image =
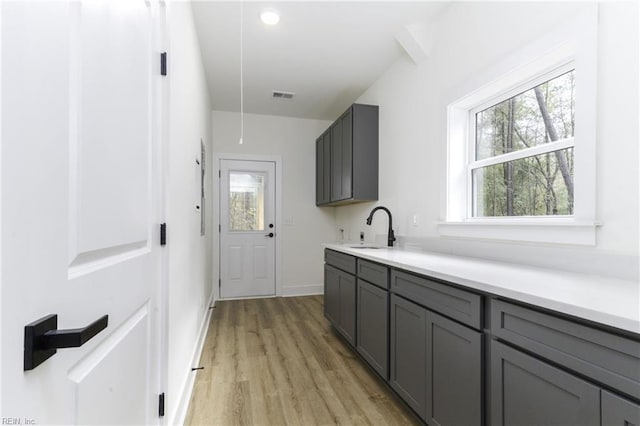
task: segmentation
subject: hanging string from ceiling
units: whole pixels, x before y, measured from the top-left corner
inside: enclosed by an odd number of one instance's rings
[[[244,108],[243,67],[243,25],[244,21],[243,16],[243,0],[240,0],[240,135],[239,144],[242,145],[243,143],[244,129]]]

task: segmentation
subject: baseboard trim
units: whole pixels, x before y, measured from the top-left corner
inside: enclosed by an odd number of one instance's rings
[[[309,295],[320,295],[324,294],[324,284],[317,284],[315,285],[307,285],[299,286],[283,287],[279,296],[284,297],[306,296]]]
[[[168,425],[183,425],[186,419],[187,414],[192,393],[194,388],[196,375],[190,372],[187,376],[181,388],[178,405],[171,420]],[[194,366],[198,366],[204,345],[213,309],[208,308],[206,311],[199,329],[198,337],[195,343],[191,359],[191,365],[187,367],[190,369]],[[209,307],[214,305],[214,294],[213,291],[207,305]]]

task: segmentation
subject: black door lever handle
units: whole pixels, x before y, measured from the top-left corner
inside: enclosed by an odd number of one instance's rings
[[[108,323],[108,315],[105,315],[84,328],[61,330],[51,330],[46,332],[41,338],[42,349],[49,349],[62,348],[77,347],[81,346],[101,331],[107,327]]]
[[[64,348],[77,347],[81,346],[108,326],[108,315],[105,315],[83,328],[60,330],[57,329],[57,314],[50,314],[25,326],[24,355],[24,371],[33,369],[52,356],[56,353],[58,348]]]

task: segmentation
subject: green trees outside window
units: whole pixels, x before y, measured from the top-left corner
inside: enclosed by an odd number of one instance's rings
[[[575,94],[575,71],[572,70],[475,113],[475,162],[471,164],[471,175],[473,191],[473,217],[524,216],[551,216],[572,215],[574,210],[574,164]]]

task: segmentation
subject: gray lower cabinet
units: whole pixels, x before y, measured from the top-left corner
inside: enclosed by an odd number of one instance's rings
[[[596,426],[600,425],[600,388],[497,341],[491,341],[491,424],[498,426],[518,426],[563,425]]]
[[[640,340],[622,336],[544,312],[500,300],[491,300],[491,329],[494,336],[561,366],[640,400]]]
[[[428,310],[392,293],[390,305],[390,384],[413,410],[430,425],[447,426],[473,426],[483,424],[483,396],[482,333],[469,328]]]
[[[341,271],[331,266],[325,264],[324,269],[324,313],[326,318],[336,327],[339,322],[339,311],[340,307],[339,292],[339,287],[340,283],[339,278]]]
[[[388,379],[388,308],[389,292],[360,279],[357,279],[357,350],[375,371],[386,380]]]
[[[354,275],[349,274],[325,263],[325,269],[324,288],[325,292],[324,303],[325,315],[342,335],[346,338],[349,343],[355,346],[356,304],[356,280]]]
[[[481,425],[483,421],[482,360],[482,334],[476,331],[430,311],[427,311],[427,335],[426,369],[427,399],[426,403],[427,423],[431,426],[470,426]]]
[[[602,390],[601,395],[602,426],[640,426],[640,405],[622,398],[609,392]]]
[[[338,329],[349,342],[350,344],[355,346],[356,342],[356,280],[355,276],[343,272],[340,276],[340,318],[338,326]]]
[[[426,419],[426,394],[427,390],[426,375],[427,333],[427,310],[392,293],[390,301],[390,376],[389,380],[392,387],[400,396],[422,419]]]
[[[494,426],[640,426],[640,338],[603,329],[547,311],[497,298],[486,300],[484,296],[425,277],[388,268],[384,265],[331,250],[325,250],[325,315],[336,328],[424,422],[430,426],[471,426],[488,424]],[[490,334],[484,334],[481,327],[489,317]]]

